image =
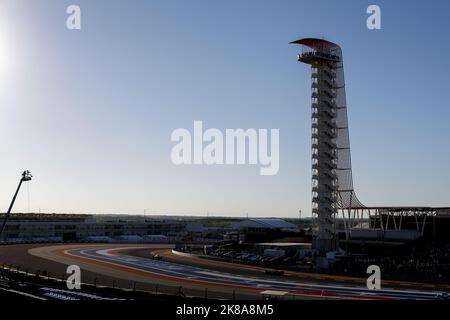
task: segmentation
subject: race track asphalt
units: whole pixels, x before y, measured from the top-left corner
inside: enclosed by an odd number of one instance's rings
[[[361,279],[323,275],[314,275],[302,273],[286,272],[286,276],[267,276],[262,268],[176,255],[172,254],[172,246],[163,244],[95,244],[41,245],[21,245],[5,246],[0,248],[0,264],[5,263],[32,272],[45,270],[53,277],[66,277],[65,271],[68,265],[75,264],[82,269],[82,283],[86,283],[155,292],[156,291],[172,294],[181,292],[187,296],[192,296],[227,299],[263,299],[262,292],[268,290],[285,293],[285,299],[435,299],[436,290],[411,288],[383,288],[377,291],[369,290],[364,286]],[[163,256],[163,260],[149,258],[152,252],[157,252]]]

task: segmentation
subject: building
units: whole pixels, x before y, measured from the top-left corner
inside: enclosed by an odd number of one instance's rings
[[[228,226],[229,228],[241,236],[237,237],[244,240],[248,243],[265,241],[278,239],[291,236],[299,236],[299,227],[282,219],[274,218],[254,218],[252,219],[246,219]]]
[[[117,239],[117,240],[146,238],[150,239],[150,236],[159,235],[174,237],[179,236],[185,233],[185,223],[172,219],[147,219],[149,218],[136,219],[110,216],[101,218],[92,215],[70,214],[14,214],[9,219],[3,233],[0,238],[0,241],[59,241],[98,240]]]
[[[276,230],[287,231],[291,231],[298,232],[298,227],[294,224],[290,223],[284,220],[276,218],[255,218],[251,219],[246,219],[239,222],[235,223],[230,226],[231,229],[240,230],[264,231],[269,230],[267,229]]]
[[[311,243],[302,243],[294,242],[296,243],[286,242],[266,242],[262,243],[254,243],[254,249],[255,251],[265,255],[274,256],[296,256],[303,257],[309,255],[313,256],[314,252],[311,248]]]

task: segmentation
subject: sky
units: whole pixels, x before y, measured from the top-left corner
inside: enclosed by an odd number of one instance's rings
[[[305,37],[324,38],[339,44],[343,50],[354,184],[358,197],[367,206],[403,205],[450,206],[450,138],[449,41],[450,1],[423,1],[286,1],[150,0],[110,1],[0,0],[0,199],[0,206],[6,211],[23,169],[33,172],[33,181],[24,185],[17,199],[13,212],[128,213],[195,215],[286,217],[309,216],[311,211],[310,69],[295,60],[300,48],[287,43]],[[169,138],[176,128],[193,129],[193,120],[202,120],[204,128],[249,128],[280,129],[280,163],[278,175],[261,176],[256,165],[173,165],[170,155],[174,144]],[[81,30],[68,30],[66,8],[73,3],[81,7]],[[381,7],[381,30],[368,30],[366,8],[372,4]]]

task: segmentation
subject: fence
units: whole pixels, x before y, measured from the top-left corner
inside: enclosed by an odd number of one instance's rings
[[[100,276],[84,279],[81,285],[81,291],[91,292],[96,294],[122,297],[130,299],[142,299],[159,297],[168,299],[179,298],[221,299],[230,300],[255,300],[258,296],[235,290],[223,291],[216,291],[206,287],[202,288],[187,288],[182,286],[157,283],[138,282]],[[68,274],[64,273],[60,274],[53,273],[43,270],[30,271],[30,270],[21,266],[4,264],[0,266],[0,278],[14,284],[23,283],[35,286],[56,287],[68,290],[66,286]],[[265,297],[261,295],[258,299],[264,299]]]

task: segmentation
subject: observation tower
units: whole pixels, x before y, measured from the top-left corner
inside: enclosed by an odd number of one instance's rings
[[[343,64],[343,58],[341,49],[337,44],[321,39],[305,38],[290,43],[301,45],[303,50],[298,56],[298,61],[311,65],[311,83],[312,93],[311,98],[312,120],[312,214],[317,217],[318,230],[313,239],[313,247],[323,252],[336,250],[338,243],[336,232],[335,218],[339,210],[356,207],[360,208],[364,207],[356,197],[353,187],[348,124]]]

